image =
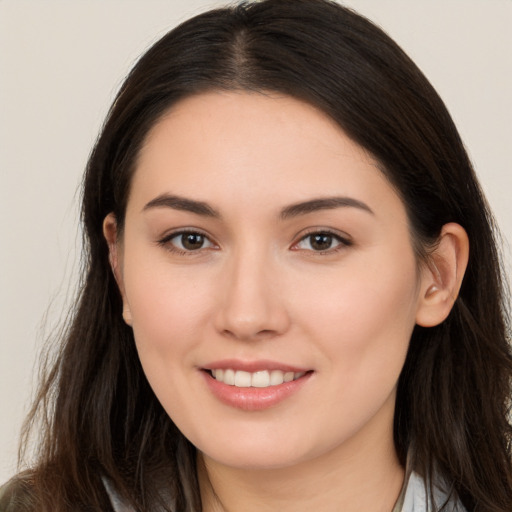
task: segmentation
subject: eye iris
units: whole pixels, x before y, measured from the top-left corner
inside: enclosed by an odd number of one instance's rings
[[[204,236],[200,234],[194,233],[182,234],[182,244],[185,249],[190,250],[195,250],[199,249],[203,246],[204,242]]]
[[[320,251],[329,249],[332,245],[333,239],[332,235],[319,233],[319,234],[312,235],[310,239],[311,247],[316,250]]]

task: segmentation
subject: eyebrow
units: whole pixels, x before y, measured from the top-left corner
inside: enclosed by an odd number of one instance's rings
[[[143,211],[149,210],[153,208],[171,208],[177,210],[190,212],[202,216],[214,218],[221,218],[220,214],[213,208],[205,202],[189,199],[175,195],[163,194],[150,201],[144,206]]]
[[[316,212],[320,210],[328,210],[343,207],[353,207],[369,213],[373,215],[374,213],[370,207],[362,201],[349,197],[328,197],[326,198],[319,198],[290,205],[284,208],[281,212],[280,218],[284,220],[298,216]]]
[[[317,198],[306,201],[293,204],[282,209],[279,217],[284,220],[322,210],[327,210],[345,207],[353,207],[369,213],[373,215],[374,213],[368,205],[361,201],[350,197],[329,197],[325,198]],[[221,214],[206,202],[194,200],[175,195],[163,194],[150,201],[144,206],[143,212],[155,208],[171,208],[177,210],[190,212],[202,216],[219,219],[221,218]]]

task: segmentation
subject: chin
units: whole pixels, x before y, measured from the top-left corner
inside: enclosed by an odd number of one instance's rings
[[[295,430],[292,440],[289,436],[267,437],[254,435],[250,437],[229,435],[225,438],[211,437],[217,440],[215,444],[208,442],[195,444],[204,457],[224,466],[244,470],[277,470],[291,467],[315,458],[332,449],[332,447],[319,443],[308,445],[308,437],[307,433],[301,438]]]
[[[259,452],[249,453],[246,451],[242,453],[215,453],[209,454],[202,452],[202,454],[206,459],[210,459],[221,465],[240,470],[251,471],[276,470],[289,468],[298,464],[302,461],[302,458],[298,458],[296,454],[278,454],[274,453],[270,454],[264,453],[262,455],[261,450]]]

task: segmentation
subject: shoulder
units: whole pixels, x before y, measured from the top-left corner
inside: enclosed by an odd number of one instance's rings
[[[0,512],[35,512],[37,509],[35,495],[30,477],[27,475],[18,475],[0,487]]]
[[[66,488],[64,478],[53,471],[40,471],[36,470],[18,474],[0,487],[0,512],[21,512],[64,511],[69,512],[89,510],[100,510],[104,512],[133,512],[132,508],[112,508],[112,500],[116,506],[124,504],[109,495],[99,479],[100,484],[97,488],[87,489],[90,491],[86,498],[80,497],[74,488]]]
[[[424,479],[416,473],[412,472],[409,477],[401,511],[402,512],[430,512],[444,506],[443,510],[447,512],[466,512],[466,510],[457,498],[446,491],[441,483],[435,486],[433,496],[430,498]],[[433,507],[432,500],[435,502],[436,508]]]

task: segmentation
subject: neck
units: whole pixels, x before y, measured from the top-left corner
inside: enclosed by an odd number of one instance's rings
[[[324,512],[358,512],[362,510],[374,512],[391,512],[399,496],[404,480],[404,471],[396,457],[391,430],[386,435],[369,439],[357,439],[318,457],[286,467],[267,469],[253,469],[228,467],[200,453],[198,463],[198,473],[204,512],[235,512],[241,510],[245,512],[268,512],[278,510],[282,512],[299,512],[317,510]]]

